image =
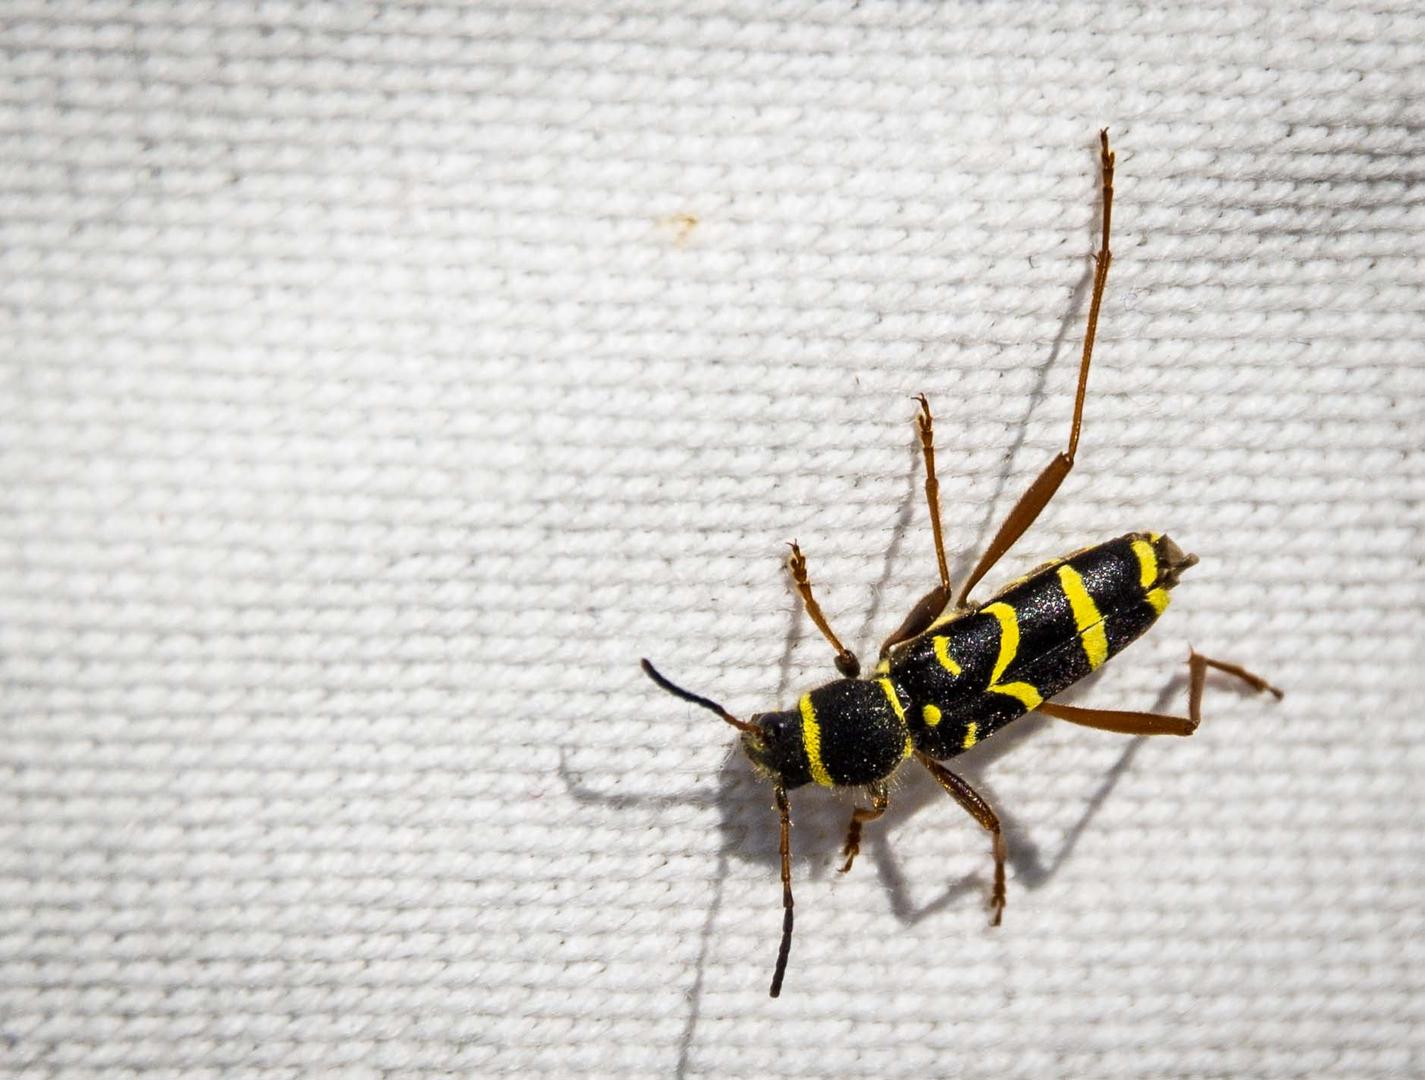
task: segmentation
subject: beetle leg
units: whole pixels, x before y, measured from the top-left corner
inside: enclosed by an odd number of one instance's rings
[[[1201,723],[1201,704],[1208,668],[1215,669],[1240,679],[1258,692],[1267,691],[1280,700],[1284,693],[1259,677],[1236,664],[1216,660],[1190,651],[1189,664],[1189,716],[1183,717],[1145,712],[1083,708],[1051,702],[1043,702],[1037,710],[1053,717],[1096,729],[1131,735],[1191,735]]]
[[[845,678],[855,678],[859,676],[860,664],[855,654],[845,647],[830,626],[813,594],[806,567],[806,560],[798,544],[794,541],[790,544],[791,552],[788,558],[788,567],[808,615],[836,652],[835,667]]]
[[[1006,901],[1005,867],[1007,851],[1000,822],[993,809],[968,783],[925,754],[917,751],[915,756],[950,795],[991,834],[994,860],[994,881],[991,901],[992,925],[1000,926]]]
[[[1016,503],[963,586],[957,602],[963,605],[970,591],[1013,545],[1035,520],[1049,502],[1073,466],[1081,429],[1087,382],[1099,315],[1111,258],[1109,244],[1112,205],[1115,156],[1110,148],[1106,129],[1100,131],[1102,187],[1102,205],[1101,246],[1095,257],[1095,275],[1083,346],[1074,410],[1067,447],[1050,462]]]
[[[841,869],[842,874],[849,871],[859,851],[863,823],[876,820],[884,814],[889,804],[889,794],[887,786],[883,783],[871,786],[872,808],[854,807],[842,852],[846,859]]]

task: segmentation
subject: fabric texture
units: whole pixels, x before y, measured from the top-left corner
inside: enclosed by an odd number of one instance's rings
[[[0,23],[0,674],[0,1075],[439,1075],[533,1077],[1399,1077],[1425,1070],[1420,675],[1425,607],[1425,10],[1414,0],[1157,5],[1125,3],[184,3],[7,1]],[[1104,126],[1119,152],[1112,266],[1075,472],[979,595],[1048,559],[1134,529],[1160,530],[1200,556],[1158,627],[1063,700],[1109,708],[1183,710],[1187,646],[1249,666],[1287,691],[1280,704],[1213,677],[1194,738],[1137,740],[1030,717],[954,762],[1005,820],[1011,859],[1004,926],[988,928],[989,840],[912,762],[849,875],[835,873],[851,800],[811,788],[792,793],[796,934],[783,998],[766,998],[781,922],[776,813],[723,723],[644,679],[639,657],[745,718],[833,677],[832,653],[799,609],[783,561],[797,538],[829,619],[864,661],[935,578],[911,395],[933,404],[952,574],[961,581],[1020,492],[1066,440],[1099,211],[1096,132]]]

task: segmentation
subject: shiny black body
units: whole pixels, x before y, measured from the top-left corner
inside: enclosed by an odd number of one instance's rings
[[[841,679],[805,693],[794,710],[757,716],[760,738],[743,737],[751,760],[790,788],[814,782],[826,787],[864,785],[884,780],[915,750],[940,761],[958,755],[1077,682],[1144,633],[1160,615],[1180,571],[1190,562],[1171,540],[1156,534],[1130,533],[1045,565],[978,606],[946,615],[917,637],[898,646],[870,679]]]

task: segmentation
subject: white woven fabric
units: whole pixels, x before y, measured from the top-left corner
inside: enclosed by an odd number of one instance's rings
[[[8,1],[0,34],[0,487],[0,1073],[31,1076],[385,1073],[537,1077],[1392,1077],[1425,1070],[1420,675],[1425,634],[1425,187],[1425,10],[1414,0],[1218,4],[252,4]],[[907,774],[849,876],[834,873],[848,803],[811,788],[793,794],[797,931],[784,998],[765,997],[780,926],[775,813],[722,723],[646,682],[638,657],[747,716],[835,674],[780,569],[787,539],[800,540],[830,618],[864,657],[934,579],[910,394],[931,395],[956,577],[1066,434],[1097,210],[1095,130],[1109,126],[1120,154],[1114,261],[1076,473],[990,584],[1070,549],[1140,527],[1164,531],[1201,556],[1158,629],[1069,699],[1108,707],[1181,709],[1187,643],[1262,671],[1288,691],[1280,705],[1214,681],[1194,739],[1139,741],[1030,719],[960,760],[1009,825],[1011,891],[1003,928],[987,929],[988,840],[926,777]]]

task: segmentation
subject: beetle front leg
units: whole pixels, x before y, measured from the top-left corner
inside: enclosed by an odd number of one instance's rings
[[[830,626],[813,594],[812,587],[807,573],[806,560],[798,544],[794,541],[790,543],[791,553],[788,558],[788,567],[808,615],[836,652],[835,666],[840,674],[847,678],[858,678],[861,664],[855,654],[845,647]]]

